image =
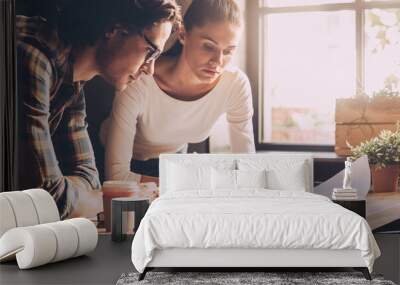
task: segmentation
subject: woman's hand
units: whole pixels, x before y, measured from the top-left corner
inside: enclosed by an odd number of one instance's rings
[[[158,187],[159,185],[159,178],[157,177],[142,175],[141,178],[140,183],[142,183],[153,182],[157,184]]]
[[[156,183],[158,189],[159,183],[159,179],[158,177],[148,176],[143,175],[142,174],[140,183],[145,183],[152,182]],[[157,198],[159,197],[159,192],[157,188],[155,191],[151,193],[150,197],[150,201],[152,201]]]

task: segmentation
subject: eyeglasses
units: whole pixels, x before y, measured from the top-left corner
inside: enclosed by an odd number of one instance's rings
[[[160,56],[162,51],[144,34],[143,33],[143,37],[148,45],[150,46],[149,50],[145,58],[144,64],[148,64],[155,60]]]

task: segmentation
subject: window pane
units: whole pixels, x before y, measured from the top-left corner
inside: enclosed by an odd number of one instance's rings
[[[356,91],[355,76],[355,15],[353,11],[338,11],[336,12],[325,12],[274,14],[264,16],[266,34],[264,35],[265,43],[264,71],[263,138],[264,142],[299,144],[334,144],[334,115],[335,97],[352,97]]]
[[[372,9],[365,12],[366,19],[365,24],[365,91],[370,94],[383,88],[388,85],[396,89],[400,87],[399,83],[400,77],[400,9]]]
[[[352,3],[355,1],[353,0],[264,0],[263,2],[263,6],[266,7],[283,7],[304,6],[317,5],[326,4],[331,4],[348,3]]]

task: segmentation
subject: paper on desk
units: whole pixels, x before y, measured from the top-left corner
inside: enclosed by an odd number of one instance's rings
[[[370,187],[370,170],[367,156],[363,156],[352,163],[352,167],[351,168],[352,172],[351,177],[351,187],[357,189],[359,199],[365,199],[369,191]],[[314,188],[314,193],[323,195],[331,198],[332,194],[333,188],[342,188],[344,175],[344,170],[343,170],[334,176]]]

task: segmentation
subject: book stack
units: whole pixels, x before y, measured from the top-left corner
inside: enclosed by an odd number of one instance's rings
[[[334,188],[333,191],[332,195],[332,199],[337,200],[356,200],[358,199],[357,190],[352,188],[348,189],[338,188]]]

